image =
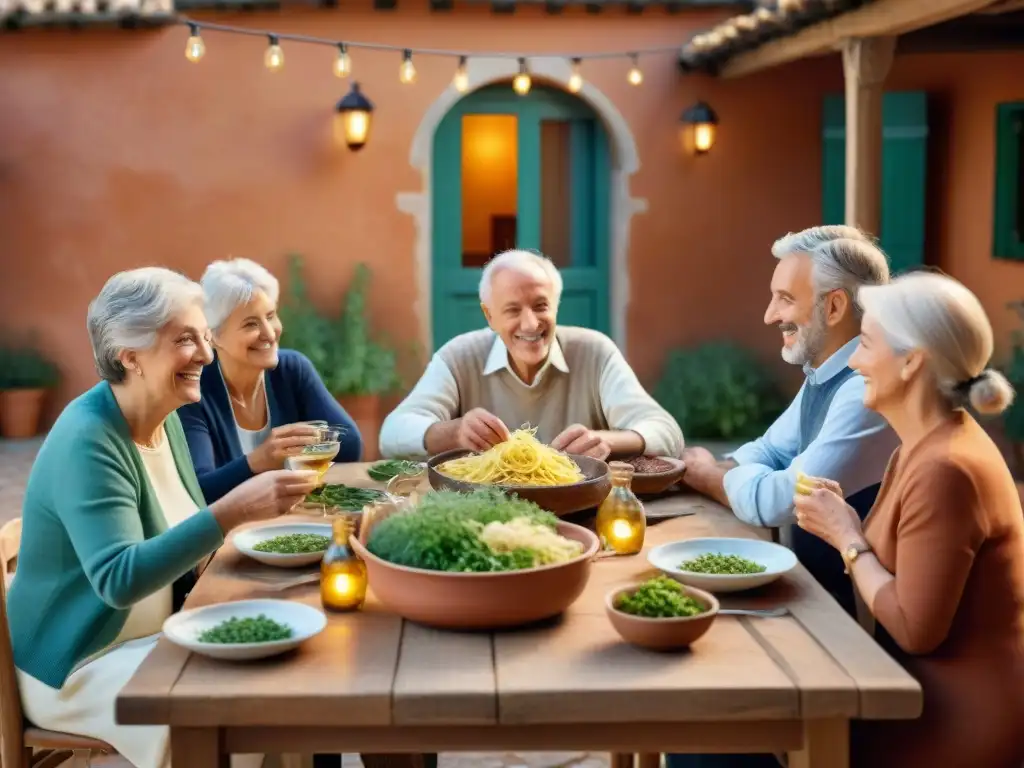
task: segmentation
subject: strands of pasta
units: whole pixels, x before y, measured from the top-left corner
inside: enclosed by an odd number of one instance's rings
[[[471,483],[501,486],[553,486],[573,484],[584,480],[584,475],[572,459],[537,440],[535,436],[535,429],[519,429],[512,433],[509,439],[492,447],[483,453],[469,455],[448,461],[438,466],[438,471],[451,478]]]
[[[564,562],[579,556],[584,550],[582,543],[562,536],[549,527],[532,521],[524,517],[519,517],[507,522],[493,521],[484,526],[479,534],[479,539],[493,551],[499,553],[506,553],[518,550],[527,550],[533,553],[535,566]]]

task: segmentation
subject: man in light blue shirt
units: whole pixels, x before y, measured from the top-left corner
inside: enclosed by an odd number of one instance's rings
[[[774,244],[772,251],[778,262],[771,283],[772,296],[764,323],[778,326],[783,336],[782,358],[802,367],[807,378],[795,399],[763,436],[741,447],[731,457],[731,462],[719,464],[707,450],[695,448],[683,452],[688,465],[685,479],[691,487],[728,505],[738,518],[751,525],[780,528],[782,540],[793,548],[800,560],[849,612],[855,612],[854,595],[839,554],[819,539],[793,526],[793,499],[798,472],[837,481],[850,504],[864,517],[872,505],[889,458],[899,441],[881,416],[863,406],[864,380],[847,365],[857,346],[861,313],[854,299],[860,286],[887,283],[890,273],[885,255],[858,229],[840,226],[822,226],[785,236]]]

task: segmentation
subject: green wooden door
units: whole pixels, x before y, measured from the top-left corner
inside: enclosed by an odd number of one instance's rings
[[[893,274],[925,263],[925,230],[928,121],[927,116],[927,94],[923,92],[895,92],[883,94],[882,186],[881,197],[880,244],[890,258]],[[827,96],[824,103],[823,180],[823,221],[827,224],[842,224],[845,216],[845,103],[842,95]]]
[[[435,349],[460,333],[486,326],[477,292],[483,263],[497,250],[512,247],[537,250],[552,258],[562,274],[564,286],[558,319],[561,324],[589,327],[609,333],[609,221],[610,159],[608,137],[597,114],[580,99],[558,90],[536,85],[525,98],[515,94],[507,83],[480,89],[458,102],[444,117],[435,133],[433,165],[432,296],[433,341]]]

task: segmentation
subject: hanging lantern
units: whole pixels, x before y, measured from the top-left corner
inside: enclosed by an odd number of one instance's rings
[[[358,83],[354,82],[349,93],[339,100],[335,108],[334,136],[337,142],[346,144],[350,150],[357,151],[366,144],[370,130],[374,106],[362,93]]]
[[[718,117],[712,108],[704,102],[698,102],[684,111],[681,117],[682,129],[684,146],[692,146],[694,151],[698,156],[707,153],[713,146],[715,139]]]

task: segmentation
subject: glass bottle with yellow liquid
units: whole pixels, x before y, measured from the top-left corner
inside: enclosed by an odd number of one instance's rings
[[[619,554],[634,554],[642,550],[646,531],[646,519],[644,509],[640,501],[630,488],[635,468],[631,464],[613,461],[609,463],[612,487],[608,495],[599,507],[596,518],[596,530],[604,548],[612,550]]]
[[[321,598],[324,609],[344,612],[357,610],[362,607],[366,596],[368,581],[366,566],[351,549],[349,539],[355,530],[354,520],[349,516],[340,516],[332,522],[332,541],[321,562]]]

